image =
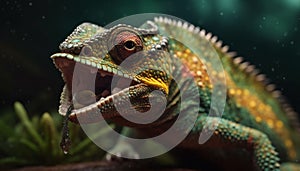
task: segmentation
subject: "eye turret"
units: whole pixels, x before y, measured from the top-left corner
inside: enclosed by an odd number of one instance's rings
[[[113,45],[111,51],[110,49],[109,53],[115,61],[118,65],[119,64],[128,57],[133,54],[139,51],[143,50],[142,40],[141,39],[136,33],[126,30],[125,30],[118,33],[114,36],[113,37],[112,41],[111,41]]]

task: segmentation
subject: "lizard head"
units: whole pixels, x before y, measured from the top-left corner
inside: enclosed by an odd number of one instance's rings
[[[159,103],[168,94],[170,81],[169,73],[170,69],[170,62],[168,56],[167,38],[159,35],[155,23],[148,22],[140,28],[136,28],[128,25],[120,24],[109,29],[106,29],[90,23],[84,23],[78,26],[73,32],[59,47],[61,52],[51,56],[56,67],[61,71],[65,84],[61,97],[59,113],[65,115],[69,106],[73,105],[74,108],[69,116],[70,121],[76,122],[80,119],[81,123],[93,123],[100,121],[99,113],[105,119],[118,120],[126,125],[133,124],[121,119],[120,111],[126,115],[135,115],[135,113],[148,111],[151,107],[149,102],[149,98],[153,98]],[[157,89],[159,93],[150,93]],[[126,102],[130,101],[130,107]],[[115,105],[118,105],[118,111]]]

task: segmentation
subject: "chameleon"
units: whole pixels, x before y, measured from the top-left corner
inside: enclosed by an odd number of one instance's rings
[[[60,52],[51,56],[55,65],[61,72],[65,85],[60,99],[59,114],[66,116],[66,120],[76,123],[80,122],[86,124],[95,123],[102,119],[96,115],[101,115],[103,119],[136,131],[144,137],[153,137],[166,131],[175,121],[181,109],[187,110],[186,118],[196,113],[195,123],[185,139],[174,148],[180,152],[179,158],[189,163],[191,159],[196,156],[199,162],[207,164],[209,169],[230,170],[300,170],[299,160],[300,156],[300,127],[296,113],[272,83],[252,65],[234,52],[230,52],[228,46],[223,45],[222,41],[205,30],[186,22],[165,17],[156,17],[139,27],[123,24],[119,24],[110,28],[105,28],[89,23],[84,23],[78,26],[59,46]],[[212,56],[207,48],[207,43],[211,46],[219,58],[224,69],[224,78],[226,82],[226,100],[223,114],[220,120],[215,116],[208,115],[211,105],[211,96],[214,86],[207,71],[211,69],[209,61],[204,60],[204,55]],[[159,103],[166,99],[166,108],[160,117],[152,123],[142,124],[132,122],[122,117],[126,115],[135,117],[142,112],[146,112],[151,109],[150,98]],[[74,80],[75,64],[81,66],[80,73],[87,77],[91,74],[95,75],[94,91],[86,86],[86,80]],[[205,125],[215,125],[216,127],[208,141],[200,145],[197,140]],[[180,101],[180,90],[188,92],[190,96],[198,95],[201,103],[192,100]],[[129,65],[123,65],[122,62],[129,60],[132,55],[135,61]],[[122,116],[114,104],[118,104],[123,107]],[[177,40],[184,40],[190,42],[189,47]],[[192,105],[199,106],[198,110],[189,110]],[[196,84],[197,90],[190,88],[190,84]],[[125,86],[121,83],[129,80],[130,84]],[[112,84],[113,75],[118,80]],[[218,76],[218,71],[212,71],[212,74]],[[129,100],[131,105],[126,105],[125,100]],[[180,66],[172,60],[180,61]],[[183,79],[188,75],[193,79]],[[181,87],[174,80],[175,76]]]

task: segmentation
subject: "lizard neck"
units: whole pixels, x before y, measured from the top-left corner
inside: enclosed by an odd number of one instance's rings
[[[173,61],[172,67],[174,65],[172,72],[172,79],[169,84],[168,89],[169,87],[169,92],[167,96],[167,105],[165,110],[162,116],[155,122],[149,124],[151,131],[155,127],[161,131],[155,130],[155,132],[163,132],[167,129],[169,129],[169,126],[176,121],[178,115],[181,114],[188,118],[191,115],[203,113],[208,113],[210,105],[210,96],[206,96],[202,97],[203,93],[206,95],[210,93],[210,89],[205,90],[198,86],[197,85],[197,81],[194,77],[194,75],[190,73],[187,66],[180,62],[178,58]]]

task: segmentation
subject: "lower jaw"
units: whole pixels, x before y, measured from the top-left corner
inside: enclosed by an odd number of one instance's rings
[[[141,83],[129,87],[122,90],[97,101],[94,97],[93,101],[95,101],[91,104],[85,105],[80,106],[80,108],[75,108],[69,116],[69,120],[76,123],[80,122],[81,123],[93,123],[98,122],[104,119],[122,118],[119,112],[127,111],[126,114],[134,114],[136,111],[141,112],[145,112],[149,109],[146,108],[150,106],[148,100],[148,96],[151,92],[149,87]],[[135,89],[135,93],[131,94],[130,92]],[[72,104],[78,105],[73,100]]]

